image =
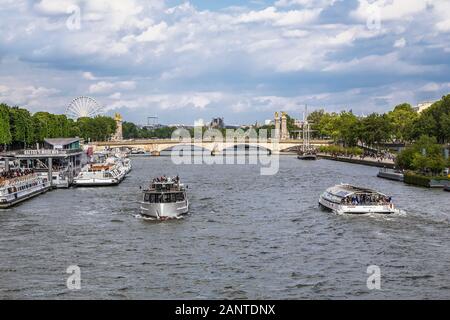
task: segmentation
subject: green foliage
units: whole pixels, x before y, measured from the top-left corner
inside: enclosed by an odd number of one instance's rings
[[[404,182],[410,184],[426,187],[431,187],[433,181],[442,184],[441,181],[448,181],[449,179],[448,177],[444,176],[433,176],[433,177],[421,175],[411,171],[407,171],[404,175]]]
[[[329,146],[321,146],[318,148],[319,152],[333,155],[352,156],[359,156],[363,154],[364,153],[363,149],[356,147],[343,147],[335,145],[331,145]]]
[[[412,172],[409,171],[404,174],[404,182],[410,184],[426,187],[430,187],[430,181],[431,181],[430,177],[426,177],[421,175],[416,174]]]
[[[446,95],[440,100],[435,103],[429,108],[422,112],[418,118],[414,123],[414,129],[412,135],[415,139],[423,135],[427,135],[436,137],[438,142],[441,143],[450,142],[450,95]]]
[[[25,109],[17,107],[10,107],[5,104],[0,104],[0,144],[12,145],[14,147],[24,147],[32,145],[38,142],[42,143],[45,138],[73,137],[77,136],[89,140],[96,140],[96,141],[109,139],[116,129],[116,124],[115,120],[109,117],[100,116],[95,118],[82,118],[75,122],[64,115],[58,115],[45,112],[37,112],[31,116],[29,111]]]
[[[9,107],[5,104],[0,104],[0,144],[8,144],[12,142],[12,137],[10,129],[9,118]]]
[[[449,165],[448,161],[444,158],[442,145],[438,144],[436,138],[423,135],[420,137],[418,141],[405,149],[399,154],[396,160],[396,165],[403,169],[415,170],[427,174],[432,174],[434,175],[439,174]]]
[[[90,118],[86,117],[80,118],[73,124],[77,127],[81,137],[87,141],[103,141],[109,139],[111,135],[115,133],[116,128],[116,124],[115,120],[109,117],[103,116],[97,116],[94,118]]]
[[[124,139],[147,139],[151,138],[166,139],[170,139],[173,132],[178,128],[174,127],[164,127],[153,129],[141,128],[130,122],[123,122],[123,133]]]
[[[394,139],[402,141],[411,141],[413,135],[414,125],[419,117],[417,113],[413,109],[410,104],[405,103],[396,106],[393,111],[391,111],[387,114],[392,130],[392,135]]]

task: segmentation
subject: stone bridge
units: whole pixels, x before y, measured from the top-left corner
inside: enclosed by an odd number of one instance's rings
[[[278,154],[282,152],[294,152],[300,148],[304,141],[300,140],[273,140],[269,139],[264,141],[253,140],[233,141],[196,140],[194,139],[189,140],[155,139],[149,139],[145,140],[127,140],[117,141],[95,142],[89,144],[94,147],[95,150],[103,150],[109,148],[120,148],[141,149],[154,155],[160,155],[161,152],[166,151],[170,151],[175,147],[179,148],[192,147],[192,146],[206,150],[214,154],[219,154],[225,150],[243,146],[254,147],[268,150],[272,154]],[[332,140],[311,140],[310,145],[316,147],[330,144]]]

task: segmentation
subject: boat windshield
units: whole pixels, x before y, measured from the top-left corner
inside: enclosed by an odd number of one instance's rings
[[[144,198],[144,202],[155,203],[172,203],[181,202],[185,200],[185,196],[183,192],[173,192],[169,193],[162,194],[156,193],[145,193]]]

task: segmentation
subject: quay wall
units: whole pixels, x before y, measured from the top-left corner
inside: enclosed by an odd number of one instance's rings
[[[391,161],[382,161],[372,160],[353,158],[339,156],[337,157],[329,155],[319,153],[318,156],[319,158],[336,161],[351,163],[376,167],[384,168],[384,167],[393,169],[395,167],[395,163]]]

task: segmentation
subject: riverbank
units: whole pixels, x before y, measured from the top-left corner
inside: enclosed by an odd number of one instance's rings
[[[357,164],[370,166],[384,168],[384,167],[389,168],[394,168],[396,163],[392,160],[386,159],[381,160],[379,159],[367,158],[361,159],[357,157],[337,156],[333,156],[321,153],[319,153],[318,156],[320,158],[330,160],[344,162]]]

